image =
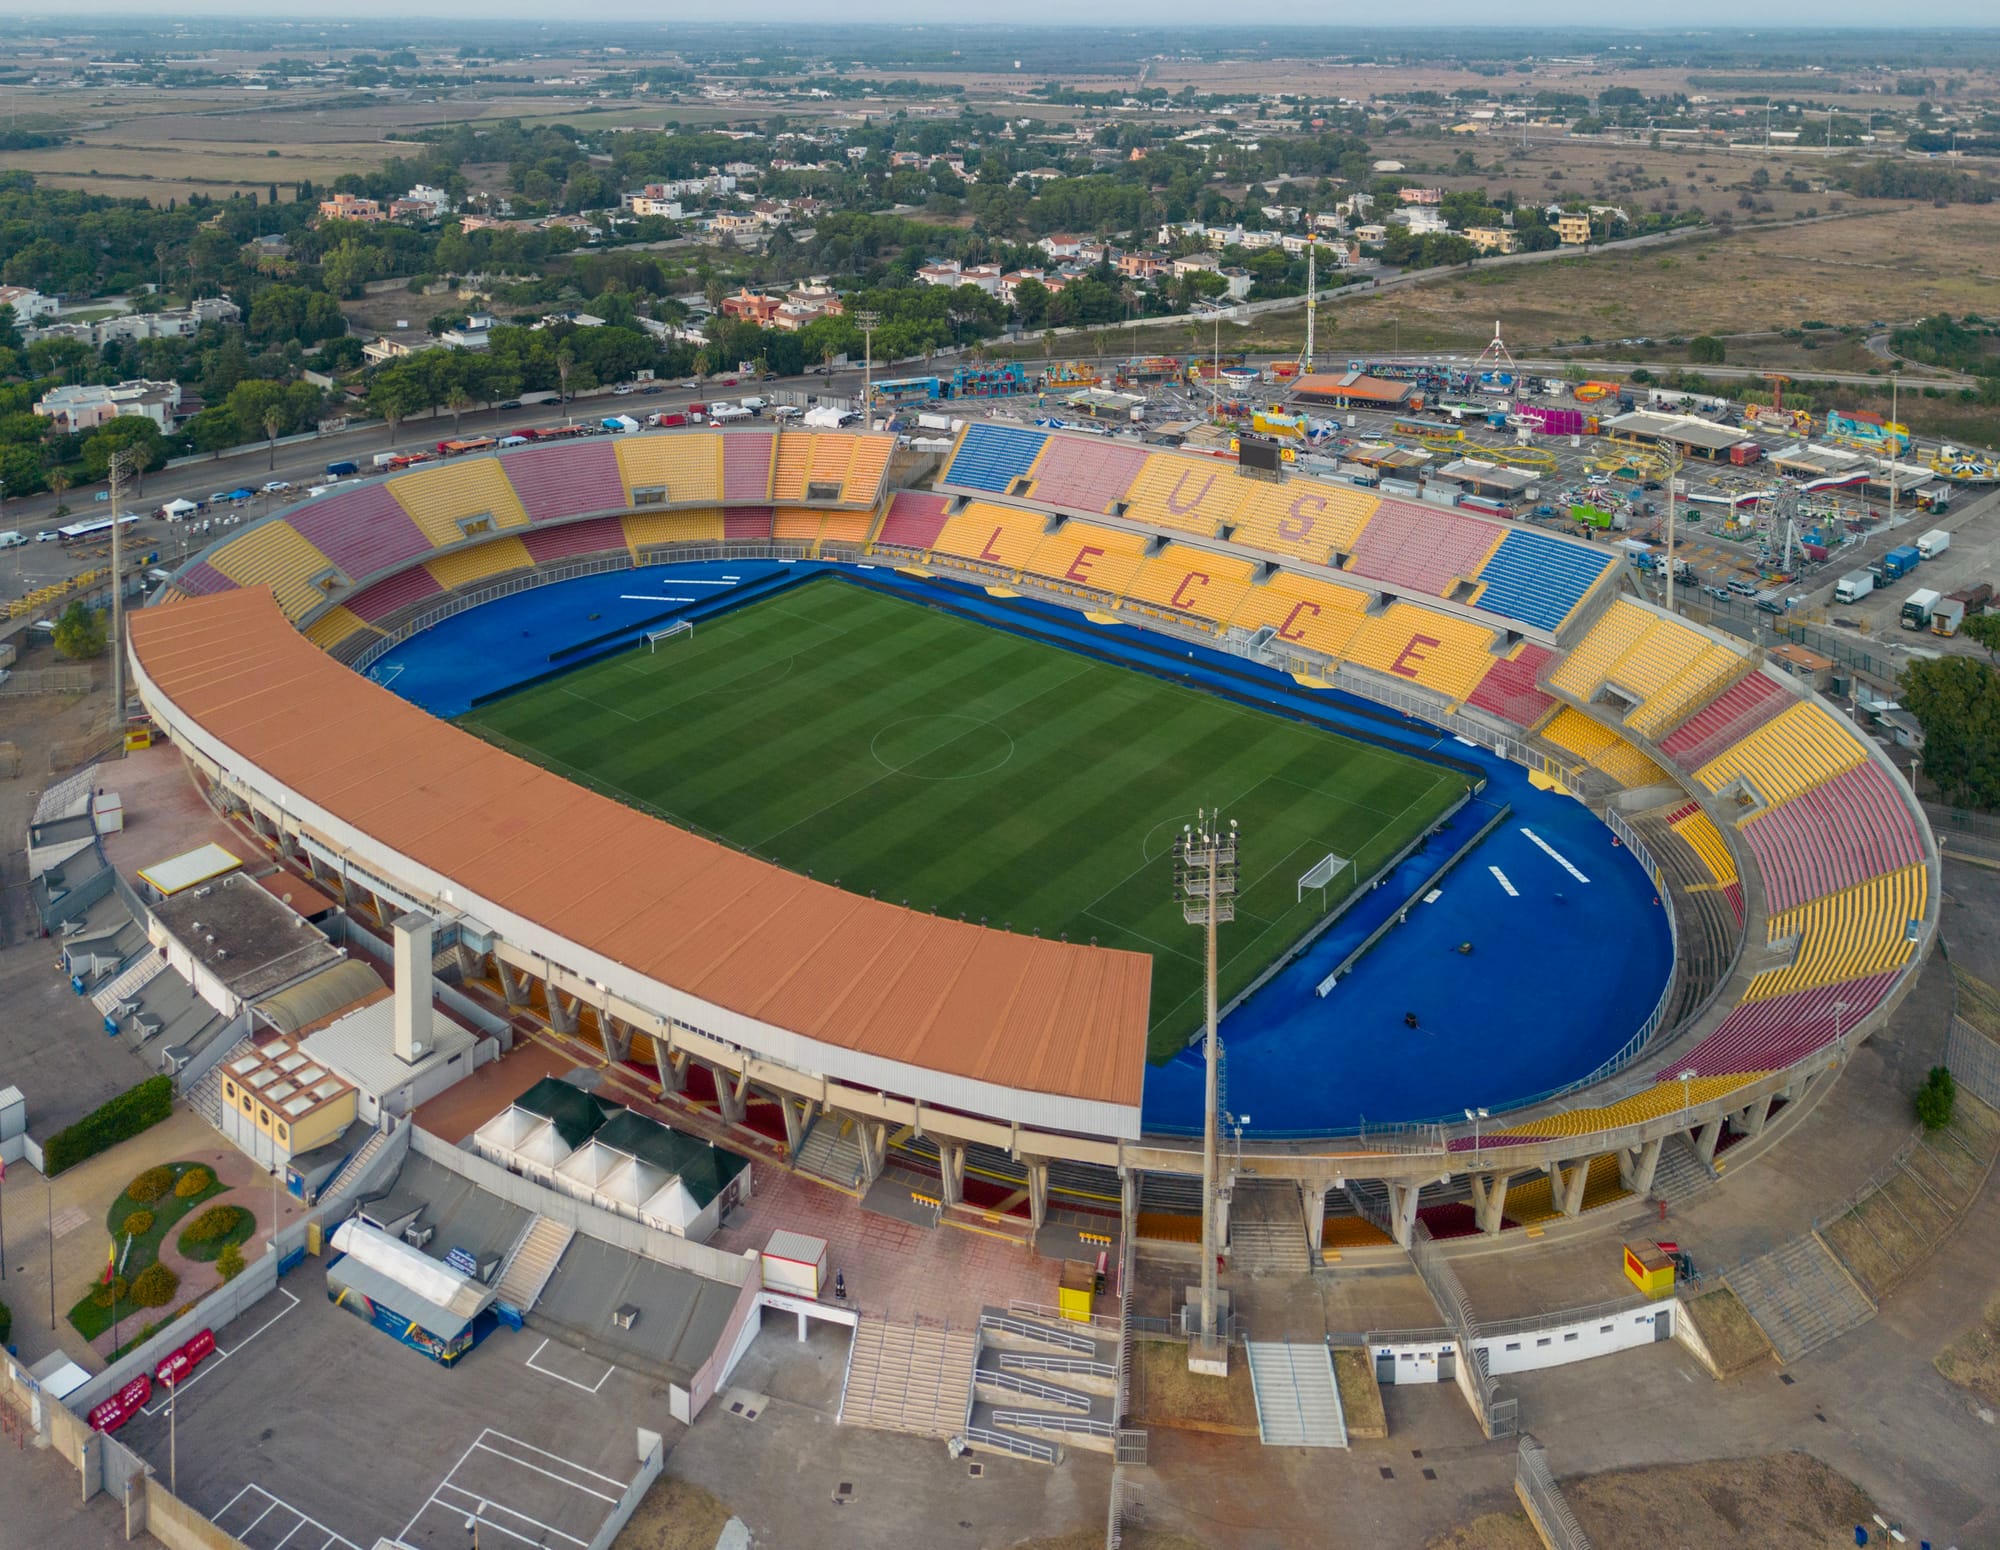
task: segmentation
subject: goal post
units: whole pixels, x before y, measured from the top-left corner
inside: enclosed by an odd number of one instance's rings
[[[1325,891],[1354,860],[1334,853],[1330,853],[1298,877],[1295,903],[1302,902],[1304,894],[1308,889],[1317,888],[1322,892],[1322,908],[1325,908]]]
[[[659,643],[684,635],[691,638],[694,632],[694,626],[691,621],[680,620],[659,629],[647,631],[645,638],[649,647],[649,654],[656,654]]]

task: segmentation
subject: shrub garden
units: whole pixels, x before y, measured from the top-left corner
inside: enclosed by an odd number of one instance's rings
[[[207,1165],[186,1161],[152,1167],[134,1177],[105,1212],[104,1224],[119,1258],[116,1274],[107,1286],[100,1277],[89,1286],[68,1313],[70,1323],[89,1341],[120,1322],[136,1336],[148,1310],[169,1307],[180,1290],[180,1276],[158,1258],[171,1233],[180,1230],[179,1250],[189,1258],[210,1261],[247,1240],[256,1227],[253,1215],[239,1206],[205,1204],[226,1189]]]

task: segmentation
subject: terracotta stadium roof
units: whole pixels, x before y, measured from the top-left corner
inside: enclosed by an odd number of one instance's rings
[[[247,588],[143,610],[131,617],[131,648],[156,689],[207,733],[311,803],[463,889],[663,984],[828,1045],[982,1082],[1104,1103],[1138,1106],[1143,1080],[1152,963],[1142,954],[1021,937],[861,898],[743,855],[583,789],[442,722],[336,663],[291,628],[267,588]]]

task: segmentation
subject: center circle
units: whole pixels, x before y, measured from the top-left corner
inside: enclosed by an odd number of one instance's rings
[[[902,718],[881,728],[871,741],[870,750],[876,761],[891,772],[925,780],[944,781],[969,779],[993,773],[1011,761],[1014,751],[1013,737],[995,723],[969,715],[945,713]]]

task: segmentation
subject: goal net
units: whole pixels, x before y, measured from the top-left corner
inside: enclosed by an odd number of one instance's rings
[[[649,646],[649,653],[656,654],[659,643],[669,641],[678,636],[691,637],[694,632],[694,626],[691,621],[680,620],[656,630],[647,631],[645,638]]]
[[[1302,901],[1304,894],[1308,889],[1317,888],[1322,891],[1322,902],[1324,906],[1324,891],[1352,863],[1352,859],[1330,853],[1298,877],[1295,903]]]

